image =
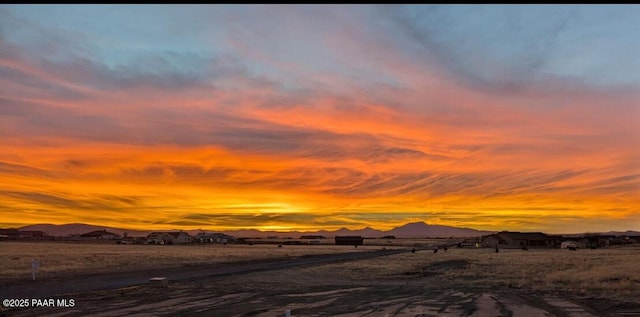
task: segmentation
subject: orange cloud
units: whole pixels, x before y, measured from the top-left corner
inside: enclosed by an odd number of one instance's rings
[[[0,227],[47,222],[52,223],[84,222],[133,228],[275,228],[304,230],[373,227],[383,229],[414,221],[496,230],[586,231],[638,229],[640,209],[640,134],[637,92],[596,90],[568,85],[551,90],[536,86],[485,90],[467,86],[437,67],[431,70],[410,63],[410,57],[380,46],[375,37],[355,44],[329,36],[322,39],[336,52],[376,51],[376,65],[385,79],[375,83],[351,83],[347,77],[319,72],[311,81],[322,85],[290,88],[241,68],[227,69],[210,59],[202,63],[229,76],[216,76],[214,71],[191,76],[170,72],[161,76],[139,69],[117,72],[98,64],[39,64],[11,58],[0,59],[2,93],[0,97]],[[244,55],[261,57],[274,67],[303,77],[308,75],[300,65],[283,63],[241,46]]]

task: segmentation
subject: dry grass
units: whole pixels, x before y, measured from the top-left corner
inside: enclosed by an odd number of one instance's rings
[[[421,251],[414,254],[408,253],[355,262],[334,264],[306,269],[308,274],[330,274],[334,275],[341,274],[352,280],[366,280],[374,276],[382,279],[393,279],[404,278],[412,282],[419,282],[424,277],[435,276],[446,279],[446,283],[472,287],[510,287],[534,291],[563,291],[587,297],[609,298],[640,303],[640,271],[637,260],[640,255],[640,247],[631,247],[572,251],[555,249],[551,250],[502,250],[497,254],[491,249],[453,249],[435,254],[429,251]]]
[[[429,250],[381,257],[367,260],[325,265],[278,272],[279,278],[285,279],[289,277],[314,283],[334,281],[408,281],[412,283],[433,283],[432,277],[440,279],[438,283],[472,287],[510,287],[534,291],[561,291],[588,297],[608,298],[640,303],[640,272],[637,261],[640,255],[640,246],[573,251],[563,250],[502,250],[497,254],[491,249],[451,249],[434,254]],[[30,279],[30,260],[37,259],[41,262],[40,277],[72,273],[93,273],[180,266],[198,263],[214,263],[316,254],[377,250],[381,246],[362,246],[356,249],[350,246],[322,245],[286,245],[278,249],[276,245],[226,245],[160,246],[62,243],[29,243],[1,242],[0,247],[0,279]]]
[[[125,271],[164,267],[175,267],[198,263],[216,263],[298,256],[314,254],[323,254],[371,250],[372,247],[360,247],[356,249],[351,246],[321,245],[314,246],[294,245],[286,245],[279,249],[276,245],[221,245],[217,244],[203,245],[169,245],[165,246],[147,245],[128,245],[84,243],[28,242],[0,242],[0,279],[27,279],[31,277],[31,263],[34,258],[40,262],[39,276],[44,277],[72,273],[95,273]]]

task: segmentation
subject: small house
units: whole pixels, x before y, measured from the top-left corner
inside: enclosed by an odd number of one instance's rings
[[[540,232],[515,232],[503,231],[483,237],[481,244],[485,247],[496,248],[510,248],[533,247],[556,247],[556,238]]]
[[[364,240],[362,236],[335,236],[335,241],[336,245],[352,245],[356,246],[359,245],[363,245],[363,240]]]
[[[171,232],[153,232],[147,236],[147,244],[160,244],[165,245],[194,243],[194,238],[188,234],[182,231],[173,231]]]
[[[200,232],[194,236],[194,241],[201,243],[218,243],[225,244],[233,241],[234,237],[222,233]]]
[[[183,244],[190,243],[194,242],[194,241],[193,237],[186,233],[182,231],[177,231],[179,232],[169,232],[167,233],[173,237],[173,243],[176,244]]]
[[[5,239],[18,239],[20,236],[20,232],[18,229],[10,228],[8,229],[0,229],[0,237],[4,238]]]
[[[163,245],[169,244],[173,244],[173,237],[167,233],[165,232],[154,232],[150,234],[147,237],[146,243],[148,244]]]
[[[83,240],[112,240],[117,238],[120,237],[119,235],[105,230],[97,230],[95,231],[90,232],[83,234],[81,234],[80,237]]]

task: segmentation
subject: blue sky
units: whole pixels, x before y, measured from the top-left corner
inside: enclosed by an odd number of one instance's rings
[[[327,72],[341,72],[345,76],[363,77],[388,75],[374,70],[382,61],[379,52],[366,49],[371,45],[381,46],[407,57],[418,67],[439,67],[471,85],[495,85],[541,81],[549,76],[599,86],[622,86],[639,84],[640,73],[627,70],[640,68],[640,35],[636,32],[640,7],[636,5],[384,5],[161,5],[5,5],[2,9],[5,18],[2,26],[5,40],[27,48],[37,49],[51,41],[65,45],[44,58],[53,59],[87,57],[96,58],[108,65],[130,65],[146,58],[159,57],[175,62],[176,71],[194,71],[181,58],[224,56],[234,56],[239,64],[258,74],[286,81],[287,73],[286,65],[294,65],[306,75]],[[331,46],[336,36],[343,36],[341,40],[353,42],[349,48]],[[251,57],[240,51],[243,47],[256,52]]]

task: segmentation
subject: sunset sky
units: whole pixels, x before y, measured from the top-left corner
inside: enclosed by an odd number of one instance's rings
[[[211,229],[310,230],[371,227],[384,230],[415,221],[487,230],[541,231],[554,233],[640,229],[640,5],[61,5],[0,5],[0,228],[40,223],[84,223],[135,229]]]

